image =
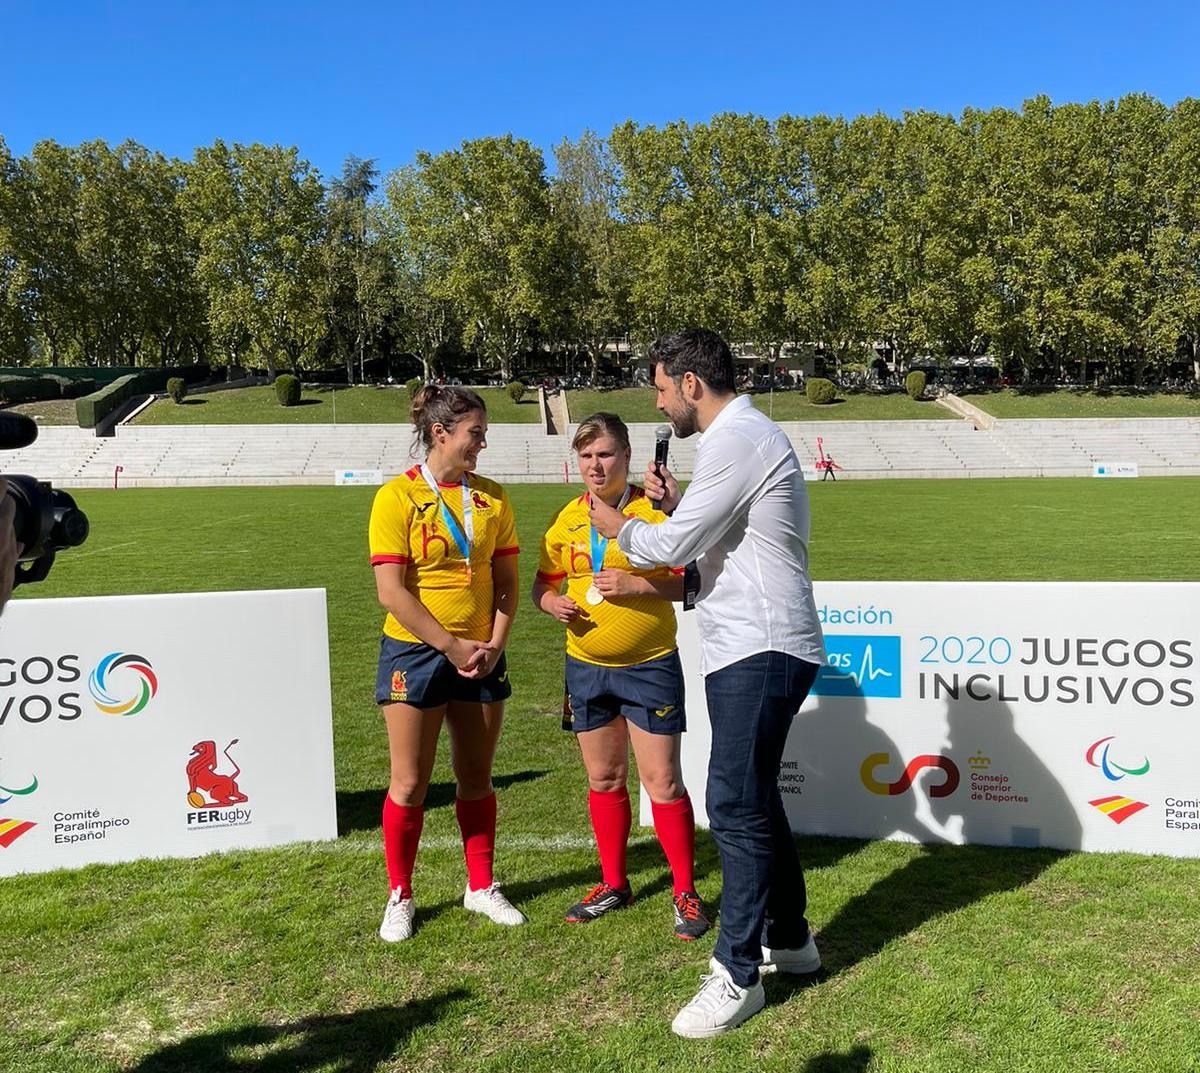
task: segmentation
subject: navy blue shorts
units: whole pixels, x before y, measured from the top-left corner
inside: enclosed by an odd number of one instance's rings
[[[675,735],[686,730],[684,679],[678,652],[673,652],[662,657],[629,667],[615,668],[602,667],[567,656],[566,663],[563,729],[577,733],[602,727],[620,715],[648,733]]]
[[[512,692],[504,653],[488,677],[481,679],[463,678],[448,658],[427,644],[400,641],[385,635],[381,638],[376,687],[377,704],[405,703],[418,708],[439,707],[451,701],[490,703],[507,699]]]

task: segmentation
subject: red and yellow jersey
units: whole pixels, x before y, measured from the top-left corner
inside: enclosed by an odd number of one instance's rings
[[[552,521],[542,540],[537,578],[553,586],[567,580],[566,594],[578,605],[581,614],[567,627],[566,652],[576,659],[602,666],[623,668],[665,656],[676,649],[676,623],[672,603],[657,596],[621,597],[590,606],[585,599],[595,573],[591,559],[591,533],[587,495],[569,502]],[[658,567],[647,571],[633,567],[614,539],[608,541],[602,566],[624,570],[642,578],[664,578],[683,573],[682,568]],[[635,486],[623,513],[658,525],[667,517],[652,507],[642,488]]]
[[[392,563],[405,564],[405,586],[449,633],[460,638],[488,641],[492,633],[494,609],[492,560],[519,552],[513,513],[507,495],[498,483],[471,473],[467,475],[472,505],[474,536],[470,554],[470,570],[442,514],[442,506],[416,466],[382,486],[375,497],[369,527],[371,564]],[[462,532],[464,516],[461,483],[439,485],[442,499]],[[401,641],[420,641],[389,613],[384,623],[384,634]]]

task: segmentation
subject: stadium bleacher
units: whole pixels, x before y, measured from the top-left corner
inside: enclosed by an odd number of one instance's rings
[[[120,425],[112,437],[97,438],[91,431],[67,427],[44,427],[35,445],[7,454],[5,471],[30,473],[67,487],[111,487],[117,466],[122,486],[330,484],[337,469],[380,469],[389,477],[411,466],[412,429],[401,425],[258,425]],[[1200,418],[1002,420],[992,430],[975,429],[969,421],[906,421],[787,422],[782,425],[805,464],[818,459],[817,437],[841,467],[841,478],[1090,476],[1095,463],[1135,463],[1145,476],[1200,474]],[[482,471],[501,482],[558,482],[576,479],[569,446],[574,425],[561,436],[547,434],[540,426],[493,424]],[[655,424],[633,424],[630,429],[636,471],[653,453]],[[696,439],[671,440],[671,467],[683,478],[691,476]]]

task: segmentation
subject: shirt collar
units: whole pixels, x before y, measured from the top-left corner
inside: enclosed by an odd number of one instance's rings
[[[747,394],[738,394],[721,409],[705,431],[700,434],[700,441],[728,421],[733,421],[738,413],[752,406],[751,397]]]

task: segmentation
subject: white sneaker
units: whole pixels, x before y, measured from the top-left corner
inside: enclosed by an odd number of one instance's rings
[[[494,883],[490,886],[479,890],[472,890],[468,885],[464,894],[463,904],[467,910],[483,914],[496,924],[508,926],[524,925],[527,921],[523,913],[511,904],[501,891],[498,884]]]
[[[791,949],[771,949],[764,945],[762,949],[763,962],[760,966],[760,973],[809,974],[819,971],[821,967],[821,958],[814,939],[810,933],[803,947]]]
[[[722,1034],[740,1024],[761,1010],[765,1004],[765,995],[761,979],[746,989],[733,982],[726,968],[714,958],[710,960],[711,973],[702,977],[703,983],[697,994],[677,1015],[672,1023],[672,1032],[684,1038],[711,1038]]]
[[[380,937],[386,942],[399,942],[411,938],[414,930],[415,907],[412,898],[404,898],[398,886],[392,893],[386,905],[384,917],[379,930]]]

